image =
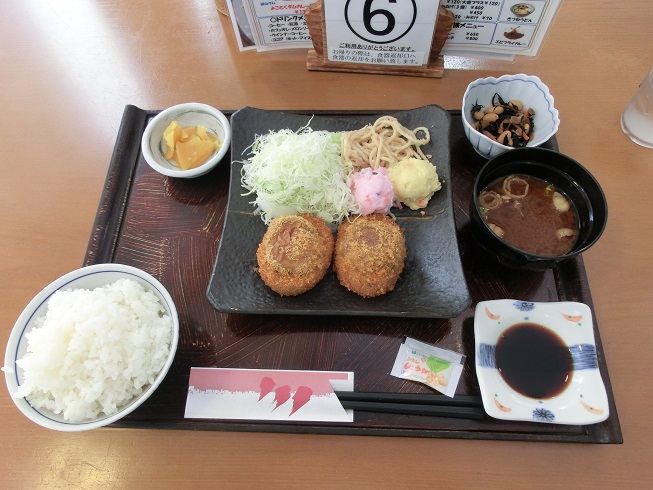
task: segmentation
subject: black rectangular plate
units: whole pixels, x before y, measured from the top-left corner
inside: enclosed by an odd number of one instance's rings
[[[230,187],[225,224],[207,294],[210,303],[219,311],[236,313],[330,315],[399,316],[430,318],[453,318],[469,307],[471,299],[462,269],[454,219],[450,161],[450,135],[451,115],[438,106],[430,105],[415,109],[388,114],[341,116],[310,115],[257,109],[248,107],[235,112],[231,118],[233,136]],[[427,127],[432,140],[422,148],[435,165],[444,187],[433,196],[425,210],[392,209],[397,222],[404,231],[407,247],[406,264],[394,290],[378,298],[362,298],[340,285],[334,272],[330,269],[322,281],[313,289],[297,297],[282,297],[268,288],[256,273],[256,250],[266,230],[266,226],[259,215],[254,214],[253,199],[241,185],[241,172],[250,147],[258,135],[287,128],[296,131],[308,124],[314,130],[337,132],[353,130],[372,123],[381,115],[393,115],[407,128]]]

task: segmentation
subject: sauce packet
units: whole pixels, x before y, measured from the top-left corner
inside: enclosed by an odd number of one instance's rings
[[[450,397],[454,396],[466,360],[466,356],[455,352],[424,343],[412,338],[406,337],[401,346],[390,374],[396,377],[420,382]]]

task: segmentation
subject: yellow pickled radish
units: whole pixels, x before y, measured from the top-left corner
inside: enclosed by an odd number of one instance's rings
[[[208,160],[214,151],[214,144],[209,140],[201,140],[198,136],[194,135],[184,142],[177,142],[175,151],[179,165],[183,170],[195,168]]]
[[[182,169],[186,170],[198,167],[207,161],[215,151],[221,147],[222,143],[217,136],[207,132],[206,127],[202,125],[182,127],[177,121],[172,121],[164,131],[163,138],[166,144],[166,151],[163,157],[173,162]]]

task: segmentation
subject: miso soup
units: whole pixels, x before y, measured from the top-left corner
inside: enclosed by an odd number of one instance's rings
[[[514,247],[531,254],[542,256],[559,256],[570,252],[578,239],[579,229],[577,213],[571,200],[551,183],[535,177],[523,175],[510,175],[493,182],[482,190],[478,198],[479,209],[489,228],[500,238]]]

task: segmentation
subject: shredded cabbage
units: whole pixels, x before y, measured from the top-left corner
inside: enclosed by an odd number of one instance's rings
[[[350,213],[357,211],[354,198],[347,184],[347,180],[354,168],[350,163],[341,161],[340,134],[326,131],[315,131],[306,125],[295,132],[289,129],[270,132],[264,135],[258,135],[250,148],[250,159],[243,162],[241,181],[243,187],[249,191],[246,195],[256,194],[256,199],[250,203],[255,205],[255,213],[260,214],[266,224],[278,216],[306,212],[322,218],[329,222],[341,223]]]

